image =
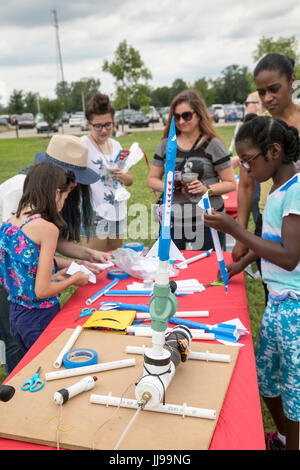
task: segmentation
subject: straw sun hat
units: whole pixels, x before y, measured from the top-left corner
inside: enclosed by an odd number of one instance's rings
[[[49,142],[46,152],[38,152],[35,156],[34,163],[36,164],[42,162],[51,162],[56,164],[67,170],[73,171],[77,183],[86,184],[91,184],[96,182],[100,179],[100,175],[99,175],[91,169],[87,168],[88,148],[86,144],[78,137],[67,135],[54,135]]]

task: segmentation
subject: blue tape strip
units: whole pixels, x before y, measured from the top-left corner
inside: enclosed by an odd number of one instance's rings
[[[68,369],[87,366],[93,365],[98,363],[98,357],[97,352],[92,349],[83,348],[79,349],[72,350],[66,353],[63,357],[63,361],[62,361],[65,368]],[[75,360],[75,361],[72,359],[78,359],[80,358],[89,358],[86,360],[81,361]]]
[[[119,269],[115,268],[114,268],[107,271],[107,278],[112,280],[116,279],[120,280],[127,279],[131,276],[129,274]]]
[[[135,251],[139,252],[143,250],[144,248],[144,244],[140,242],[129,242],[124,244],[123,248],[129,248],[134,250]]]

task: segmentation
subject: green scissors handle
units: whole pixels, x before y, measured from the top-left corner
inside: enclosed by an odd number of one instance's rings
[[[35,392],[41,389],[44,385],[44,381],[39,378],[39,374],[41,369],[41,367],[39,367],[35,374],[34,373],[33,377],[23,382],[21,389],[25,391],[29,390],[31,392]]]

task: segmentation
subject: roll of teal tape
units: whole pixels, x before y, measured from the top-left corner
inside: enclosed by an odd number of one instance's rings
[[[116,279],[120,280],[127,279],[131,276],[129,274],[118,268],[114,268],[107,271],[107,278],[112,280]]]

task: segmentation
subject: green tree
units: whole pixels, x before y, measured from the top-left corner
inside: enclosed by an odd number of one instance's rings
[[[135,94],[138,87],[144,80],[147,84],[147,80],[152,78],[151,72],[146,68],[138,50],[134,49],[132,46],[128,45],[126,40],[123,40],[119,45],[114,54],[114,60],[110,63],[106,59],[103,64],[102,70],[109,73],[114,77],[117,90],[120,97],[121,107],[123,109]]]
[[[151,103],[154,107],[158,108],[161,107],[165,107],[169,106],[170,102],[169,100],[170,92],[170,88],[166,86],[162,86],[164,87],[159,87],[151,91]]]
[[[71,102],[73,111],[85,110],[85,106],[92,96],[100,90],[100,80],[89,77],[87,78],[82,78],[78,81],[72,82],[70,87],[71,91]]]
[[[276,40],[272,37],[268,37],[262,36],[258,43],[257,48],[253,51],[252,56],[255,62],[256,62],[266,54],[273,53],[278,53],[289,56],[295,60],[297,63],[299,59],[298,48],[298,42],[295,36],[287,37],[280,37]]]
[[[251,91],[251,85],[249,79],[249,71],[247,67],[241,67],[237,64],[233,64],[225,68],[222,72],[222,76],[214,80],[215,101],[218,103],[230,103],[233,101],[243,103],[248,95]]]
[[[215,91],[212,80],[208,80],[204,77],[202,77],[194,82],[193,88],[197,90],[202,96],[205,101],[207,106],[209,106],[215,102]]]
[[[18,90],[14,89],[9,99],[8,109],[10,114],[22,114],[24,111],[24,94],[23,90]]]
[[[60,117],[64,109],[63,107],[63,103],[61,99],[56,99],[42,98],[40,101],[40,105],[41,113],[43,113],[45,121],[48,123],[50,130],[53,125]]]
[[[30,91],[25,94],[24,101],[24,112],[32,113],[32,114],[36,115],[38,111],[38,101],[39,97],[38,93],[35,93]]]
[[[171,86],[169,96],[169,105],[175,96],[176,96],[181,92],[187,89],[188,87],[187,83],[182,79],[180,78],[178,78],[174,80]]]

